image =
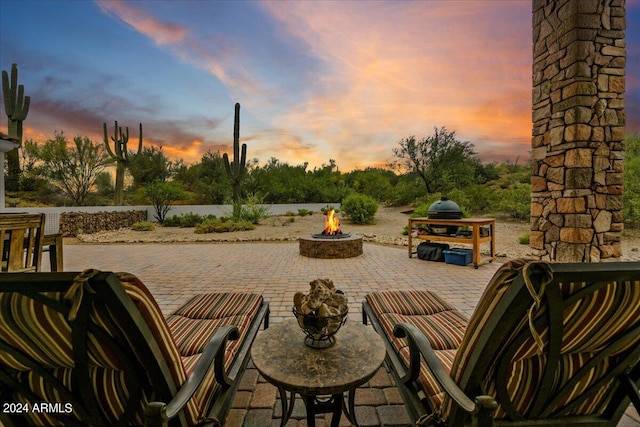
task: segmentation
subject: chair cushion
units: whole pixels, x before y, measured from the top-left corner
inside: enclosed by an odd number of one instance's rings
[[[209,341],[214,332],[222,326],[236,326],[239,331],[239,339],[228,342],[225,354],[225,366],[227,370],[235,360],[238,351],[247,336],[248,331],[260,308],[263,300],[262,296],[255,294],[235,292],[213,293],[195,296],[166,319],[178,349],[187,374],[190,374],[197,363],[205,346]],[[219,386],[214,379],[213,369],[210,369],[207,376],[199,388],[194,397],[200,408],[208,408],[211,404],[216,391]]]
[[[517,259],[501,266],[487,286],[471,318],[467,320],[449,304],[428,291],[374,293],[367,296],[367,300],[390,342],[408,366],[409,356],[406,342],[393,336],[393,328],[397,323],[406,322],[414,325],[423,332],[454,381],[470,397],[485,394],[495,397],[499,405],[495,415],[499,419],[560,419],[567,416],[599,416],[616,398],[617,376],[638,364],[640,288],[640,282],[614,270],[591,275],[582,272],[580,265],[566,267]],[[460,422],[462,415],[455,409],[452,400],[442,391],[423,362],[418,380],[425,393],[423,403],[442,421]]]
[[[404,322],[416,326],[429,340],[436,354],[445,368],[449,371],[452,365],[456,352],[462,341],[468,320],[468,316],[434,293],[427,291],[391,291],[370,293],[366,297],[367,301],[375,314],[388,339],[408,367],[409,361],[409,349],[407,339],[394,337],[393,330],[396,324]],[[419,379],[423,387],[429,407],[438,408],[443,404],[444,394],[427,367],[423,362]]]
[[[562,326],[553,332],[562,336],[559,345],[558,375],[551,384],[545,386],[545,392],[551,396],[562,395],[560,399],[548,403],[542,412],[550,414],[558,412],[567,415],[586,415],[601,412],[609,402],[617,382],[615,378],[596,387],[594,385],[620,363],[618,359],[638,346],[638,339],[618,341],[636,325],[640,324],[638,309],[640,305],[640,281],[614,281],[592,292],[584,292],[587,287],[594,287],[592,282],[553,282],[559,290],[565,305],[562,310]],[[508,398],[501,399],[495,418],[504,418],[508,416],[507,408],[526,417],[535,416],[531,397],[540,391],[544,374],[547,367],[550,327],[549,322],[541,322],[543,326],[535,328],[535,334],[544,338],[544,347],[540,348],[531,331],[526,315],[513,327],[514,333],[494,356],[495,361],[501,360],[505,349],[516,343],[518,347],[501,372],[507,383],[506,389]],[[465,385],[464,378],[474,347],[472,323],[453,364],[451,376],[459,384]],[[497,396],[496,374],[499,366],[492,365],[482,381],[482,388],[486,394]],[[485,327],[490,315],[484,316],[477,310],[471,320],[479,330]],[[548,316],[548,307],[543,303],[535,313],[534,320]],[[575,377],[589,362],[592,366],[578,382]],[[503,294],[500,289],[487,290],[499,299]],[[492,299],[490,294],[481,300],[485,303]],[[583,401],[579,404],[572,402],[578,397]],[[453,405],[448,401],[446,415]],[[571,402],[573,409],[563,409]],[[611,344],[616,341],[621,343],[611,348]]]
[[[191,373],[200,357],[202,352],[218,328],[229,325],[238,327],[239,339],[228,343],[225,355],[225,367],[227,368],[234,362],[237,351],[246,337],[249,327],[257,315],[263,300],[262,296],[255,294],[235,292],[202,294],[193,297],[165,319],[158,305],[144,284],[136,276],[126,273],[117,273],[118,277],[123,283],[126,291],[132,298],[143,316],[148,322],[157,341],[165,343],[161,348],[170,366],[171,374],[177,384],[182,384]],[[216,382],[213,369],[210,369],[198,390],[189,403],[185,412],[190,423],[197,426],[207,414],[203,412],[211,405],[220,385]]]
[[[17,402],[83,402],[74,406],[66,421],[45,412],[29,412],[23,421],[31,425],[48,426],[78,424],[79,420],[96,419],[112,425],[125,418],[127,424],[142,425],[144,408],[149,401],[167,398],[164,391],[173,393],[184,384],[211,338],[221,325],[238,326],[240,339],[230,342],[226,350],[225,366],[231,365],[262,303],[262,296],[242,293],[213,293],[194,297],[166,320],[147,287],[134,275],[118,273],[119,282],[107,274],[109,285],[101,281],[94,290],[86,280],[98,271],[87,271],[81,286],[70,285],[63,291],[30,293],[0,292],[0,345],[0,363],[4,382],[10,383],[11,399]],[[203,422],[220,386],[215,380],[214,372],[211,368],[199,389],[182,412],[187,425],[195,426]],[[71,325],[80,306],[89,319],[80,323],[85,327],[72,329]],[[86,336],[86,364],[77,364],[73,351],[85,354],[82,343],[75,348],[73,342],[81,343]],[[162,353],[157,366],[149,359],[149,349]],[[147,375],[138,375],[141,365],[150,367]],[[158,375],[165,375],[166,382],[153,384]],[[149,342],[149,348],[139,348],[140,338]],[[37,273],[28,273],[27,277],[36,277]],[[82,389],[85,377],[88,388]],[[141,323],[138,328],[131,321]],[[112,286],[116,293],[107,291]],[[122,290],[132,299],[127,300]],[[44,278],[43,287],[49,285]],[[32,396],[28,399],[22,393]]]
[[[450,373],[455,363],[457,374],[463,372],[469,349],[473,348],[478,338],[478,333],[491,318],[493,312],[511,283],[525,263],[520,260],[515,260],[500,267],[486,288],[471,318],[441,297],[429,291],[397,291],[372,293],[367,295],[367,300],[389,339],[407,366],[409,362],[409,350],[406,338],[398,339],[393,334],[393,329],[398,323],[405,322],[416,326],[427,338],[445,369]],[[427,365],[422,362],[419,379],[426,397],[426,403],[431,410],[440,414],[445,418],[451,401],[442,390]],[[461,347],[463,352],[457,352]]]

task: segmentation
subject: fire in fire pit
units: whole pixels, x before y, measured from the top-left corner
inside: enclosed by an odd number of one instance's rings
[[[327,211],[325,221],[325,229],[319,234],[313,234],[312,237],[317,238],[334,239],[350,237],[350,233],[343,233],[340,227],[340,223],[339,219],[335,214],[335,210],[331,210]]]

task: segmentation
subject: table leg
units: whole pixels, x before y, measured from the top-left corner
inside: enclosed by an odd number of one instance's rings
[[[307,420],[307,427],[315,427],[315,419],[317,414],[330,413],[332,414],[331,427],[338,427],[343,410],[352,423],[357,426],[357,424],[352,421],[352,417],[344,406],[344,395],[340,393],[329,396],[321,397],[310,395],[312,396],[301,396],[306,408]],[[354,398],[349,397],[349,403],[351,412],[354,413],[353,409],[354,403]]]
[[[411,220],[409,220],[408,229],[408,255],[410,259],[412,256],[412,224]]]
[[[293,411],[294,406],[295,402],[295,393],[290,391],[290,399],[291,400],[287,401],[286,392],[282,387],[278,387],[278,391],[280,396],[281,401],[282,417],[280,427],[284,427],[290,418]]]
[[[355,395],[356,389],[348,391],[348,402],[347,407],[343,409],[345,415],[352,425],[359,427],[359,424],[357,423],[355,411]]]
[[[342,414],[343,408],[343,393],[331,396],[334,401],[334,408],[332,416],[331,427],[339,427],[340,422],[340,418]]]
[[[305,405],[307,417],[307,427],[315,427],[316,403],[316,396],[302,396],[303,401]]]
[[[491,222],[490,226],[491,244],[490,243],[491,249],[491,254],[492,260],[494,259],[496,255],[495,246],[495,222]]]
[[[479,265],[480,261],[480,246],[479,242],[480,234],[480,227],[478,224],[474,224],[473,227],[472,241],[473,251],[473,264],[475,269],[477,269]]]

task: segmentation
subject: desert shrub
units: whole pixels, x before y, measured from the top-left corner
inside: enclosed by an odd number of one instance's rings
[[[340,209],[337,209],[330,205],[328,205],[322,208],[321,209],[322,214],[325,215],[330,211],[333,210],[335,214],[340,212]]]
[[[625,142],[624,165],[624,172],[623,215],[625,223],[636,227],[640,225],[640,133],[628,134]]]
[[[181,215],[180,222],[180,227],[186,228],[187,227],[194,227],[203,222],[205,219],[204,217],[198,214],[191,213],[188,213]]]
[[[377,200],[369,196],[360,194],[351,194],[343,199],[341,208],[344,214],[353,222],[357,224],[368,224],[373,222],[375,218],[375,215],[378,209],[378,204]]]
[[[165,227],[180,227],[181,223],[181,216],[177,215],[174,215],[169,217],[165,217],[165,219],[162,225]]]
[[[166,227],[179,227],[188,228],[195,227],[199,224],[208,219],[212,219],[216,218],[215,215],[208,215],[204,216],[197,214],[191,213],[176,215],[170,217],[166,217],[162,225]]]
[[[531,198],[530,197],[530,184],[518,184],[512,188],[506,189],[502,191],[501,197],[497,204],[497,210],[515,219],[528,219],[530,215]]]
[[[155,225],[153,222],[147,221],[138,221],[140,222],[136,222],[131,225],[131,229],[135,231],[151,231],[155,229]]]
[[[196,226],[194,231],[196,234],[217,233],[250,230],[255,229],[255,225],[248,221],[241,220],[239,221],[232,221],[234,220],[225,221],[215,218],[208,218]]]
[[[261,219],[265,218],[269,215],[270,209],[268,206],[250,205],[244,205],[240,210],[240,221],[247,221],[253,224],[258,224]]]
[[[530,233],[528,232],[523,235],[518,237],[518,243],[524,245],[528,245],[530,242]]]
[[[240,202],[234,203],[232,212],[225,218],[229,218],[235,221],[247,221],[253,224],[258,224],[263,219],[270,215],[270,207],[262,204],[262,197],[255,195],[248,198],[244,205]]]
[[[313,214],[313,211],[305,209],[298,209],[298,215],[302,217]]]
[[[155,216],[158,221],[162,224],[164,221],[171,206],[174,201],[178,200],[185,194],[182,188],[174,182],[157,181],[147,184],[144,188],[146,195],[150,199],[156,213]]]

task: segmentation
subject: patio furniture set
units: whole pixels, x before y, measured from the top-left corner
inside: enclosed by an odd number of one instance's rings
[[[487,286],[471,318],[430,291],[393,291],[369,293],[363,303],[363,323],[349,321],[337,332],[335,344],[319,349],[304,344],[304,335],[295,319],[269,326],[269,304],[261,295],[244,292],[209,293],[195,296],[166,318],[146,286],[132,274],[86,270],[82,272],[25,272],[0,274],[0,423],[7,426],[36,425],[80,425],[222,426],[249,359],[264,377],[280,390],[283,426],[292,412],[296,394],[300,395],[306,407],[308,425],[314,425],[316,413],[333,412],[332,426],[338,426],[342,413],[356,426],[354,403],[356,391],[384,362],[396,381],[411,420],[421,426],[615,426],[631,402],[640,412],[640,263],[555,264],[517,260],[503,264]]]

